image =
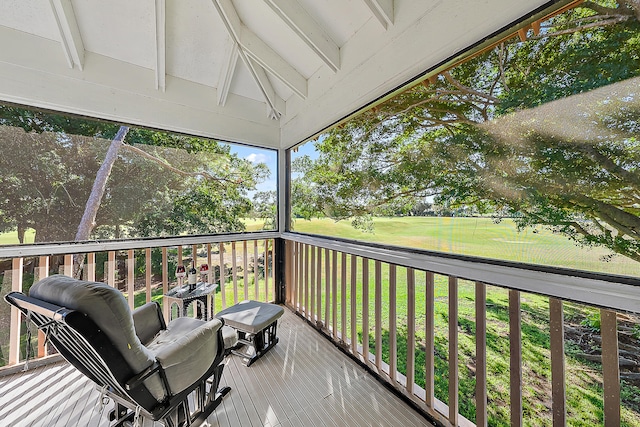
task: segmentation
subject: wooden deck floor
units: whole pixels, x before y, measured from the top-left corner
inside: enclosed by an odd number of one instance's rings
[[[279,344],[264,357],[248,368],[242,365],[239,358],[234,356],[227,359],[222,382],[233,389],[218,409],[208,420],[211,426],[369,426],[409,426],[432,425],[384,387],[288,309],[278,324]],[[107,405],[102,417],[98,405],[99,393],[93,384],[66,363],[59,363],[0,378],[0,426],[108,426],[107,414],[112,404]]]

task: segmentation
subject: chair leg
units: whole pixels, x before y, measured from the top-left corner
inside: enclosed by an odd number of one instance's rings
[[[196,389],[196,397],[197,406],[193,414],[190,414],[187,398],[177,407],[175,411],[162,420],[166,427],[174,427],[199,426],[206,421],[209,416],[213,413],[220,404],[225,396],[230,392],[231,387],[225,387],[218,389],[224,367],[222,364],[217,366],[212,377],[202,382]],[[209,381],[211,384],[208,394],[206,391],[206,386]]]

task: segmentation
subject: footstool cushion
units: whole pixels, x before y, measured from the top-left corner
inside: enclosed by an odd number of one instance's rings
[[[247,333],[255,334],[261,331],[281,317],[284,312],[283,308],[274,304],[264,303],[251,300],[246,300],[227,308],[216,314],[216,317],[224,319],[226,325]]]

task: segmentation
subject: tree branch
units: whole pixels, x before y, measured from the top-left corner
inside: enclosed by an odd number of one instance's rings
[[[529,37],[529,40],[535,40],[569,34],[575,33],[584,30],[592,28],[601,27],[616,24],[628,20],[630,16],[620,16],[618,17],[609,19],[605,21],[591,23],[572,28],[551,33],[545,33],[535,36]]]
[[[498,99],[488,94],[480,92],[476,90],[469,87],[463,85],[452,77],[449,71],[444,71],[442,74],[448,82],[462,91],[466,93],[472,94],[485,99],[489,100],[493,102],[498,102]]]
[[[173,166],[159,158],[150,154],[139,148],[124,143],[121,148],[139,155],[154,162],[162,167],[182,176],[189,177],[201,177],[210,180],[221,182],[232,183],[237,184],[242,182],[242,180],[235,180],[224,177],[217,177],[203,171],[191,172],[184,171]]]

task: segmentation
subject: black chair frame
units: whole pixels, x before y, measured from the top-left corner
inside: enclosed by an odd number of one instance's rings
[[[129,423],[139,414],[146,418],[161,422],[167,427],[197,426],[203,423],[222,401],[223,397],[230,391],[230,386],[218,389],[223,369],[224,348],[221,327],[218,331],[218,350],[211,365],[200,379],[179,393],[172,394],[163,369],[157,362],[141,373],[132,372],[122,356],[114,347],[110,340],[87,315],[79,311],[69,309],[16,292],[11,292],[4,297],[6,301],[17,308],[41,330],[64,358],[86,376],[95,382],[104,395],[114,400],[115,408],[108,414],[113,426],[123,426]],[[160,378],[167,397],[159,402],[142,383],[153,374]],[[188,396],[194,392],[194,411],[190,410]]]

